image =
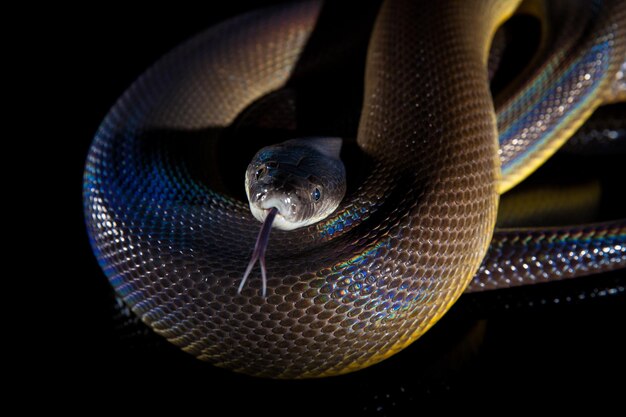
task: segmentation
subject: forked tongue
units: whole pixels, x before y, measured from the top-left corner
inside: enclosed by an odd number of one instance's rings
[[[249,275],[257,261],[259,261],[262,279],[262,296],[266,297],[267,281],[265,259],[265,254],[268,244],[272,224],[278,211],[277,207],[272,207],[264,221],[256,241],[254,249],[249,263],[246,269],[238,289],[238,294],[240,294],[246,282]]]

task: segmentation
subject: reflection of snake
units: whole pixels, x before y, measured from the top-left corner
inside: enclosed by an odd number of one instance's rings
[[[496,141],[496,119],[487,79],[486,60],[493,31],[515,10],[518,1],[389,1],[381,6],[369,47],[363,109],[356,143],[374,164],[358,187],[349,191],[336,212],[320,223],[290,232],[275,231],[268,253],[268,298],[260,297],[256,279],[238,295],[237,289],[258,228],[245,203],[209,188],[190,162],[198,156],[174,152],[149,132],[204,131],[226,127],[252,102],[286,84],[314,28],[321,5],[317,2],[305,2],[246,15],[209,30],[167,56],[135,83],[108,114],[97,134],[88,156],[84,185],[86,218],[95,253],[119,296],[158,333],[194,356],[241,372],[278,377],[314,377],[349,372],[371,365],[404,348],[431,327],[466,289],[487,251],[488,255],[470,288],[495,287],[612,269],[626,265],[624,221],[559,230],[497,232],[490,248],[499,194],[519,182],[558,148],[571,132],[603,101],[625,99],[618,74],[626,55],[626,4],[622,1],[550,2],[549,11],[559,23],[537,54],[544,60],[498,104],[499,154]]]

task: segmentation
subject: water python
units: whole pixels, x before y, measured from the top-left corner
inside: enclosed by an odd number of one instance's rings
[[[323,3],[313,1],[294,3],[244,15],[208,30],[164,57],[122,96],[101,124],[90,150],[84,174],[85,216],[94,252],[118,295],[156,332],[200,359],[244,373],[283,378],[321,377],[349,372],[374,364],[404,348],[430,328],[464,292],[576,276],[626,266],[624,221],[541,230],[494,230],[499,195],[515,185],[549,157],[602,102],[623,100],[626,39],[626,5],[621,1],[551,2],[552,13],[561,18],[543,60],[495,109],[486,72],[489,49],[496,28],[517,9],[519,1],[444,1],[440,2],[389,0],[379,8],[368,51],[362,112],[357,138],[358,148],[372,161],[365,176],[326,220],[299,230],[275,233],[267,254],[268,282],[267,297],[260,296],[258,281],[237,292],[258,227],[245,202],[220,192],[199,179],[189,162],[160,142],[146,140],[148,131],[184,132],[227,128],[249,105],[286,84],[314,28]]]

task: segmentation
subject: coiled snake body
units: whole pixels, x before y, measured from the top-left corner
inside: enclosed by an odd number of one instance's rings
[[[184,132],[226,129],[253,102],[285,86],[314,29],[323,4],[312,0],[248,14],[217,26],[170,53],[145,74],[124,94],[102,123],[90,150],[84,176],[84,196],[86,219],[94,251],[117,294],[156,332],[200,359],[241,372],[272,377],[319,377],[349,372],[374,364],[407,346],[431,327],[463,292],[580,275],[626,266],[625,221],[558,229],[494,231],[499,194],[511,188],[549,157],[600,103],[626,99],[623,74],[626,69],[626,5],[623,1],[553,2],[551,11],[569,16],[553,36],[553,48],[531,74],[494,110],[487,74],[487,60],[494,31],[517,9],[519,1],[389,1],[380,7],[368,50],[363,106],[357,139],[358,147],[372,162],[364,179],[325,221],[289,232],[276,231],[267,253],[267,298],[260,295],[257,281],[237,292],[259,226],[244,202],[212,188],[197,175],[188,155],[172,152],[165,141],[149,140],[151,131]]]

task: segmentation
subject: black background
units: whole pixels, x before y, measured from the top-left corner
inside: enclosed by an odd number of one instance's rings
[[[49,189],[62,211],[75,246],[60,246],[54,267],[45,269],[43,274],[51,278],[53,291],[61,291],[51,320],[45,320],[51,332],[50,354],[31,356],[29,362],[55,364],[50,381],[61,372],[65,381],[50,382],[49,390],[87,394],[106,402],[122,397],[147,404],[165,402],[198,406],[209,414],[230,414],[239,411],[280,414],[416,415],[430,401],[447,407],[489,408],[504,401],[506,407],[533,406],[543,399],[560,406],[583,404],[598,406],[615,401],[624,388],[624,277],[622,272],[567,282],[466,296],[424,337],[391,359],[363,371],[342,377],[307,381],[272,381],[237,375],[200,362],[164,342],[116,308],[112,292],[89,247],[82,216],[82,172],[86,153],[99,123],[123,91],[155,60],[184,40],[216,22],[250,9],[261,2],[239,0],[218,5],[184,5],[152,6],[149,11],[120,8],[49,10],[56,17],[46,20],[35,63],[53,77],[46,78],[50,88],[41,101],[47,103],[55,121],[47,124],[44,150],[53,149],[55,171],[64,174],[63,187]],[[58,397],[62,403],[72,403],[69,395]]]

